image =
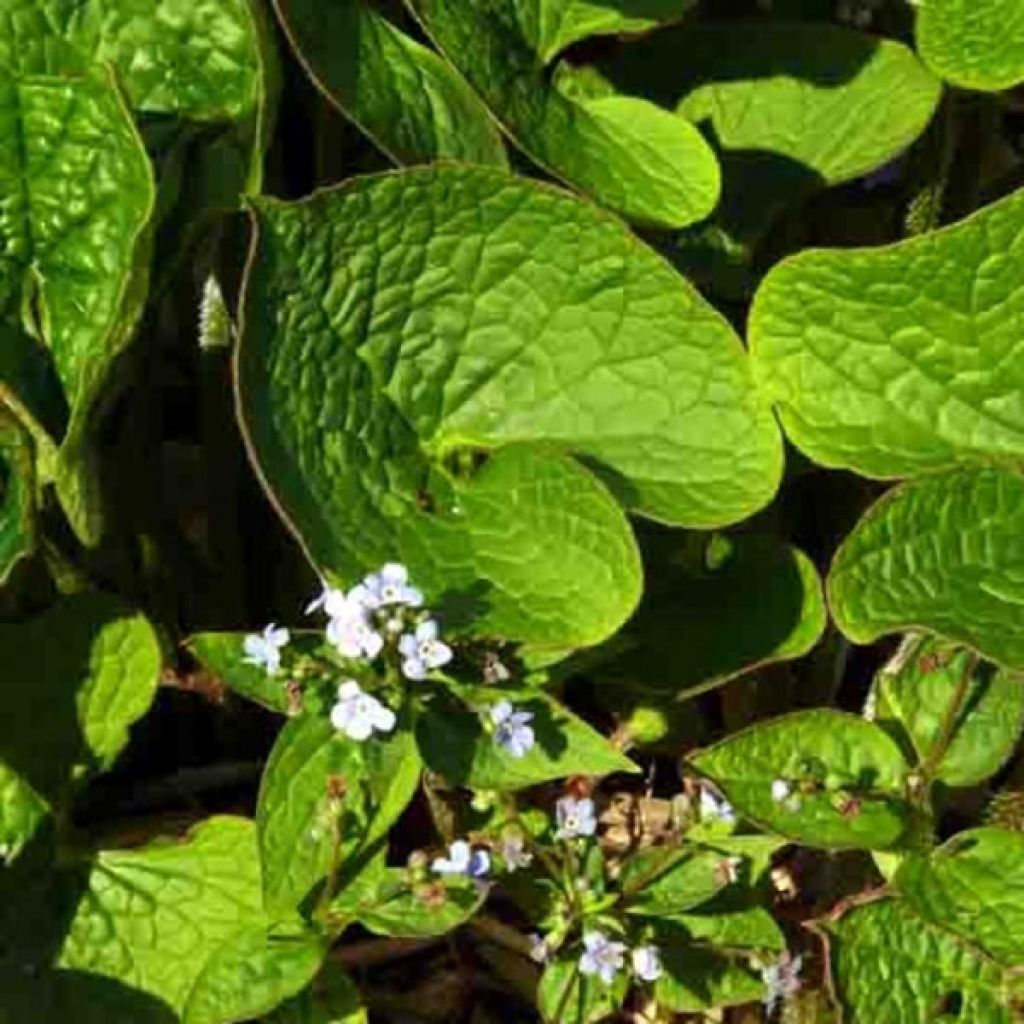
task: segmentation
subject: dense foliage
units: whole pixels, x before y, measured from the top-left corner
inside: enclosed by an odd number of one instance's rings
[[[791,1024],[1012,1024],[1024,1015],[1024,183],[1024,0],[329,0],[0,0],[0,1024],[274,1024],[781,1021]]]

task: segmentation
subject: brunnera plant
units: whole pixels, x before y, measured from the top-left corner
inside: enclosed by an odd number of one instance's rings
[[[1022,114],[1024,0],[55,0],[0,1],[0,1024],[402,1024],[406,1022],[1014,1024],[1024,1009],[1024,216]]]

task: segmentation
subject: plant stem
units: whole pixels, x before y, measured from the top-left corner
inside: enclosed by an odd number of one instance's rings
[[[972,677],[978,663],[978,654],[969,651],[966,663],[944,716],[937,741],[920,768],[920,774],[926,783],[931,781],[948,749],[952,741],[964,703],[967,697]]]

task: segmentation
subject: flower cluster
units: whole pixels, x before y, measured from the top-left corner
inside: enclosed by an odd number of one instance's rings
[[[604,984],[612,984],[617,973],[623,969],[628,948],[624,942],[615,941],[600,931],[588,931],[583,936],[583,951],[580,957],[579,966],[582,975],[598,977]],[[630,954],[633,973],[638,980],[645,982],[654,982],[662,975],[663,969],[658,949],[650,944],[634,947]]]

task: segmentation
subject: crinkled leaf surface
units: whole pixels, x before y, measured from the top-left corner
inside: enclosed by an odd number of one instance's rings
[[[577,103],[554,88],[544,67],[544,50],[595,28],[572,14],[561,30],[556,23],[560,11],[582,7],[560,0],[524,0],[500,5],[484,0],[409,0],[409,4],[440,48],[470,82],[523,151],[548,171],[627,217],[648,224],[679,227],[701,219],[713,210],[720,191],[719,169],[711,149],[694,126],[643,100],[625,97]],[[605,28],[617,18],[618,5],[601,4],[609,14]]]
[[[959,1019],[972,1024],[1010,1024],[1011,1014],[1005,992],[1006,975],[1000,967],[949,933],[927,924],[898,900],[888,899],[857,907],[824,926],[829,936],[832,981],[840,1002],[852,1020],[883,1024],[933,1024],[952,996],[959,996]]]
[[[916,43],[923,60],[940,76],[953,84],[964,88],[983,90],[1004,90],[1024,81],[1024,4],[1019,0],[927,0],[918,6],[916,20]]]
[[[398,164],[414,164],[446,159],[501,166],[508,165],[500,130],[483,103],[451,65],[383,18],[362,0],[274,0],[278,15],[300,60],[321,92]]]
[[[679,547],[675,552],[658,552],[659,567],[669,565],[649,583],[640,609],[626,628],[612,642],[624,652],[596,670],[599,681],[627,686],[630,691],[657,699],[684,698],[766,664],[798,658],[807,653],[819,639],[825,627],[826,612],[821,580],[811,560],[799,550],[767,536],[713,537],[699,560]]]
[[[267,1018],[267,1024],[367,1024],[366,1012],[362,1007],[358,989],[346,973],[329,960],[322,972],[304,992],[281,1006]]]
[[[66,795],[71,784],[89,772],[108,768],[126,743],[130,726],[146,712],[155,694],[162,660],[157,636],[148,621],[113,598],[99,594],[83,594],[66,599],[42,616],[23,624],[0,626],[0,655],[6,676],[0,690],[0,720],[3,724],[4,801],[0,802],[0,842],[16,842],[19,821],[30,827],[38,823],[40,805],[51,805]]]
[[[812,846],[827,848],[885,848],[898,842],[907,824],[907,810],[902,800],[908,766],[897,744],[879,726],[843,712],[819,710],[799,712],[754,725],[691,757],[694,767],[714,780],[739,813],[764,828]],[[777,779],[795,782],[810,775],[818,776],[826,790],[801,795],[799,806],[794,809],[772,798],[772,782]],[[835,795],[841,790],[861,796],[861,806],[856,813],[842,813]]]
[[[1024,256],[1024,193],[1023,189],[948,228],[883,248],[804,251],[774,267],[761,284],[750,313],[750,343],[756,374],[779,411],[788,438],[816,462],[882,478],[898,477],[970,463],[1020,460],[1024,452],[1024,355],[1019,328],[1024,302],[1018,269]]]
[[[516,758],[503,749],[485,729],[481,716],[453,701],[438,697],[417,720],[416,735],[425,765],[451,784],[485,790],[513,790],[572,775],[603,775],[615,772],[637,772],[638,768],[603,736],[552,698],[538,692],[523,696],[511,692],[507,694],[517,711],[531,712],[536,744],[522,757]],[[479,691],[481,712],[497,699],[498,694]],[[472,701],[472,693],[467,690],[466,697]]]
[[[935,926],[954,932],[1005,965],[1013,967],[1024,965],[1024,835],[995,827],[985,827],[962,832],[928,855],[914,855],[904,860],[893,880],[894,888],[919,915]]]
[[[583,975],[579,970],[579,946],[568,952],[563,952],[544,969],[537,992],[537,1006],[543,1020],[548,1024],[593,1024],[606,1018],[623,1004],[628,984],[626,972],[619,972],[609,986],[596,977]]]
[[[36,502],[35,491],[36,479],[33,447],[28,433],[11,414],[0,407],[0,585],[6,582],[17,563],[34,552],[36,541]]]
[[[995,774],[1010,756],[1024,727],[1024,677],[985,664],[978,666],[972,654],[934,637],[920,637],[909,653],[909,657],[894,671],[883,670],[876,679],[878,722],[896,722],[905,730],[921,762],[926,761],[942,738],[943,725],[965,671],[972,675],[951,737],[934,776],[951,786],[973,786]]]
[[[256,834],[251,821],[222,817],[208,819],[184,841],[161,841],[140,849],[99,854],[61,952],[59,966],[115,979],[163,1000],[187,1024],[225,1024],[261,1014],[302,989],[318,970],[323,948],[292,921],[278,927],[263,911]]]
[[[1008,470],[989,468],[922,477],[893,489],[870,509],[837,552],[828,581],[829,601],[838,626],[854,641],[866,644],[887,633],[924,629],[970,646],[1002,666],[1017,670],[1024,668],[1024,584],[1024,478]]]
[[[33,337],[21,336],[21,344],[42,346],[48,351],[71,411],[70,434],[80,431],[115,357],[128,341],[140,308],[147,268],[146,229],[155,199],[150,166],[130,116],[112,83],[106,79],[15,76],[0,67],[0,315],[11,325],[23,324]],[[48,400],[26,395],[20,401],[29,408]],[[14,390],[21,381],[7,377],[5,384]]]
[[[612,219],[556,190],[480,168],[440,167],[360,180],[292,205],[261,200],[257,209],[259,236],[248,278],[238,378],[241,414],[261,473],[317,563],[351,578],[397,555],[433,597],[462,589],[461,611],[477,595],[493,607],[479,628],[554,646],[596,642],[618,625],[638,597],[638,569],[631,536],[598,485],[554,454],[554,446],[576,453],[601,472],[630,507],[687,525],[709,525],[743,518],[769,500],[778,482],[782,454],[774,427],[753,388],[742,349],[727,325],[675,274]],[[544,444],[549,450],[500,450],[469,483],[438,475],[439,463],[469,451],[493,451],[513,442]]]

